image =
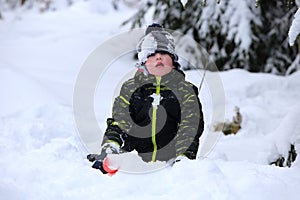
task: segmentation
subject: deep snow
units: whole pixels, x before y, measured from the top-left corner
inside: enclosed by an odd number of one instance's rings
[[[294,199],[299,196],[300,180],[300,170],[299,157],[290,168],[280,168],[268,164],[280,155],[287,156],[290,143],[296,144],[296,150],[300,149],[299,100],[300,72],[295,73],[287,77],[281,77],[269,74],[254,74],[241,70],[233,70],[220,73],[225,96],[225,119],[232,120],[234,106],[239,106],[243,117],[242,128],[236,135],[225,136],[210,132],[212,124],[212,105],[208,82],[204,83],[200,96],[203,105],[206,127],[202,142],[208,134],[217,134],[218,141],[210,154],[195,161],[184,160],[176,164],[171,168],[165,168],[152,173],[134,174],[121,172],[112,177],[106,176],[91,168],[91,164],[85,158],[88,152],[77,131],[72,107],[75,82],[82,65],[91,52],[106,40],[129,28],[119,26],[122,21],[132,15],[133,11],[125,6],[118,13],[111,9],[101,10],[92,7],[86,2],[80,2],[68,9],[40,14],[32,12],[3,13],[5,20],[0,21],[0,89],[1,93],[0,114],[0,177],[0,199],[158,199],[276,199]],[[95,110],[100,127],[105,128],[105,120],[109,115],[115,88],[124,75],[134,70],[134,62],[130,57],[114,64],[113,72],[108,71],[98,84],[98,92],[95,96]],[[187,79],[199,86],[203,72],[196,71],[187,71]],[[207,77],[213,76],[216,72],[208,72]]]

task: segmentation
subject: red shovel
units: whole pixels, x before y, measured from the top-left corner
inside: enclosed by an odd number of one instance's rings
[[[109,160],[107,156],[103,161],[103,168],[107,173],[109,176],[113,176],[117,171],[118,173],[119,168],[115,169],[111,169],[110,166]]]

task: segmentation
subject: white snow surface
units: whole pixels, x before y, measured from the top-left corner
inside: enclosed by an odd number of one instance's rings
[[[291,46],[293,46],[296,40],[300,33],[300,8],[298,8],[297,12],[296,12],[289,31],[289,42]]]
[[[300,150],[300,127],[299,123],[300,107],[300,72],[295,73],[285,78],[268,74],[254,74],[241,70],[233,70],[220,73],[225,95],[225,118],[231,121],[234,106],[239,106],[243,117],[242,128],[236,135],[220,136],[212,152],[204,158],[191,161],[183,160],[177,163],[171,168],[164,168],[151,173],[135,174],[120,172],[110,178],[91,168],[91,163],[86,160],[87,151],[76,129],[72,107],[74,86],[82,64],[91,52],[111,36],[128,29],[128,27],[120,27],[120,23],[133,14],[134,10],[124,7],[117,11],[110,8],[108,4],[101,8],[94,8],[87,2],[78,2],[69,8],[53,12],[48,12],[41,14],[28,11],[2,13],[5,19],[0,21],[0,89],[1,93],[0,114],[0,193],[1,199],[73,199],[129,199],[157,199],[224,199],[239,200],[254,199],[258,200],[273,199],[298,199],[300,184],[300,165],[298,157],[290,169],[268,165],[280,155],[286,156],[291,143],[295,144],[296,150]],[[113,96],[110,91],[115,89],[114,83],[119,83],[123,75],[134,69],[134,62],[130,57],[117,63],[118,67],[113,74],[108,71],[100,83],[98,90],[104,90],[94,98],[101,103],[95,107],[100,126],[105,127],[105,120],[110,114]],[[211,125],[211,102],[207,85],[204,84],[200,94],[206,123],[205,135]],[[187,79],[196,84],[200,84],[201,78],[198,71],[187,71]],[[208,72],[207,76],[217,73]]]

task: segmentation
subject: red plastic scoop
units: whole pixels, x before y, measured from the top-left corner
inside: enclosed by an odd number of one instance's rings
[[[107,156],[103,161],[103,168],[108,174],[108,175],[112,176],[117,172],[118,172],[119,169],[118,168],[116,169],[111,169],[109,166],[109,161]]]

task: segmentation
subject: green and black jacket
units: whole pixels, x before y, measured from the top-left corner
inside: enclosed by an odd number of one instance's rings
[[[146,77],[143,73],[138,71],[133,78],[125,82],[122,87],[119,95],[114,101],[112,117],[107,120],[107,128],[103,140],[103,144],[110,142],[114,142],[120,145],[121,149],[128,152],[136,150],[145,162],[158,160],[165,161],[180,155],[184,155],[191,159],[195,159],[199,145],[199,139],[204,129],[204,125],[202,107],[198,97],[198,88],[185,80],[184,72],[177,70],[172,70],[170,73],[162,77],[156,77],[152,75]],[[160,95],[160,102],[158,106],[153,106],[153,94]]]

